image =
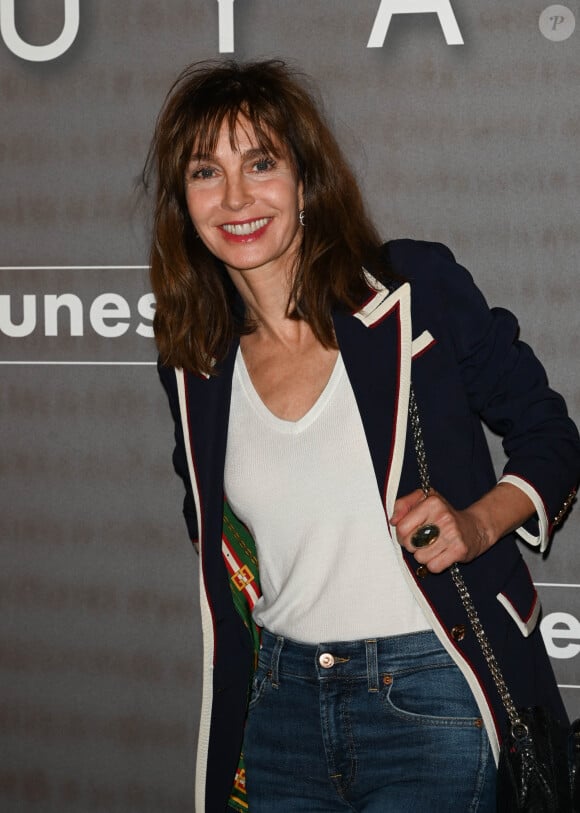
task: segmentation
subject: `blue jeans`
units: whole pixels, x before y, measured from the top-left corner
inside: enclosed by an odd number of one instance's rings
[[[264,631],[257,672],[253,684],[244,744],[250,813],[330,813],[349,810],[370,813],[487,813],[495,811],[495,765],[476,703],[463,675],[431,631],[373,640],[305,645]]]

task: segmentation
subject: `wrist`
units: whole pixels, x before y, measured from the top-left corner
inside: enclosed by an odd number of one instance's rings
[[[476,544],[479,554],[483,553],[493,546],[497,542],[500,537],[496,524],[493,521],[493,515],[485,506],[481,506],[478,501],[468,508],[465,513],[468,515],[472,528],[472,534]]]
[[[534,506],[528,497],[519,488],[507,483],[499,483],[479,500],[474,503],[467,509],[474,523],[486,540],[487,547],[491,547],[501,538],[523,524],[534,512]]]

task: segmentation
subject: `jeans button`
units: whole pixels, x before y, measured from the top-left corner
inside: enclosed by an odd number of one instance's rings
[[[327,669],[331,668],[335,664],[335,660],[332,654],[328,653],[322,653],[319,657],[319,663],[321,667]]]

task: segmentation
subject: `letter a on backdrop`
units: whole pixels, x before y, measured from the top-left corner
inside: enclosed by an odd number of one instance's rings
[[[367,44],[368,48],[379,48],[383,46],[393,14],[405,14],[436,13],[443,31],[448,45],[463,45],[464,41],[449,0],[382,0]]]

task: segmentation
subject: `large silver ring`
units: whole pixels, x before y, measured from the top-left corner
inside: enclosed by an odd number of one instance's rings
[[[438,526],[434,524],[426,524],[419,527],[414,533],[411,538],[412,545],[416,548],[422,548],[433,544],[438,538],[440,534],[440,530]]]

